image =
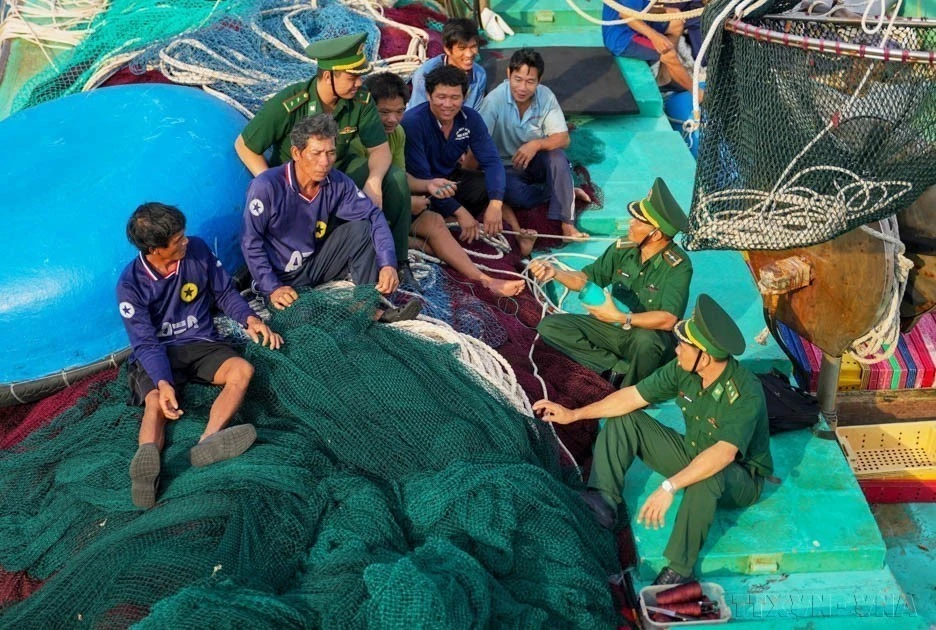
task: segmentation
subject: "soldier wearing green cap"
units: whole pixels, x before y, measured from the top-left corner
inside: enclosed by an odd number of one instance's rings
[[[234,142],[237,154],[254,176],[269,168],[291,160],[289,133],[298,120],[321,113],[330,113],[338,123],[339,133],[336,143],[336,168],[348,175],[375,204],[382,209],[391,228],[398,260],[398,269],[401,282],[415,284],[407,262],[408,236],[411,223],[410,195],[405,172],[391,164],[392,156],[386,135],[374,104],[368,92],[362,88],[362,76],[373,68],[365,55],[366,34],[361,33],[313,43],[306,48],[306,54],[317,61],[317,74],[313,79],[289,86],[267,101]],[[365,147],[367,156],[363,157],[348,149],[355,138]],[[269,164],[263,155],[271,146],[272,153]]]
[[[678,320],[685,315],[693,267],[686,254],[672,239],[687,224],[686,216],[662,179],[657,178],[646,198],[629,204],[628,209],[633,218],[628,231],[629,243],[611,245],[600,258],[580,271],[560,270],[541,260],[535,260],[528,266],[534,277],[541,282],[553,279],[574,291],[582,291],[589,282],[602,288],[610,286],[612,296],[628,310],[623,312],[609,299],[596,306],[584,305],[591,315],[556,314],[545,317],[537,328],[544,341],[588,368],[607,375],[616,387],[633,385],[674,357],[675,343],[670,332]]]
[[[533,407],[546,421],[563,424],[589,419],[608,418],[596,441],[588,491],[582,496],[600,524],[608,528],[615,527],[626,472],[636,457],[665,478],[660,487],[650,494],[637,514],[637,522],[656,529],[665,525],[664,518],[678,491],[685,490],[664,555],[670,563],[659,574],[654,584],[673,584],[689,581],[717,507],[747,507],[759,499],[765,478],[772,476],[767,408],[760,380],[734,358],[745,350],[743,335],[728,314],[708,295],[700,295],[691,318],[678,322],[674,329],[678,339],[677,358],[634,386],[624,388],[595,403],[573,411],[548,401],[540,400]],[[687,424],[685,436],[665,426],[640,409],[652,403],[675,400]]]

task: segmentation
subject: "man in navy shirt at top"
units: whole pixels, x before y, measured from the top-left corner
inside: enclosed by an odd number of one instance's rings
[[[296,288],[311,287],[340,278],[348,271],[355,284],[376,284],[377,290],[384,294],[391,294],[399,284],[393,238],[385,216],[348,176],[332,168],[335,162],[335,141],[338,131],[336,121],[329,114],[320,114],[300,120],[290,133],[292,161],[260,173],[249,186],[244,214],[241,247],[256,288],[277,309],[288,308],[298,297]],[[408,319],[416,315],[407,311]]]
[[[431,194],[430,210],[449,218],[455,218],[461,229],[460,240],[471,243],[481,234],[482,226],[474,217],[482,215],[484,233],[495,235],[502,231],[504,220],[514,230],[523,234],[519,240],[521,253],[526,256],[532,250],[535,232],[521,229],[514,211],[503,203],[505,188],[505,169],[482,117],[474,110],[463,106],[468,87],[468,78],[464,72],[452,66],[442,66],[429,73],[425,79],[428,101],[407,111],[401,123],[406,133],[405,157],[408,180],[412,194]],[[461,168],[460,159],[470,150],[481,168],[481,172]],[[445,178],[446,187],[440,188],[430,185],[435,178]]]
[[[253,374],[253,367],[228,344],[222,341],[213,324],[212,310],[215,306],[245,327],[253,341],[277,349],[283,340],[259,318],[235,289],[220,262],[201,239],[185,237],[185,217],[177,208],[159,203],[146,203],[137,208],[128,222],[127,236],[141,253],[121,274],[117,287],[118,305],[133,351],[128,365],[133,404],[145,406],[139,434],[139,446],[130,466],[132,500],[137,507],[148,508],[155,504],[156,487],[160,469],[160,452],[164,446],[166,420],[181,417],[177,389],[187,381],[224,386],[210,410],[208,423],[198,444],[190,450],[190,462],[197,467],[241,455],[256,439],[255,427],[248,424],[225,428],[240,405]]]

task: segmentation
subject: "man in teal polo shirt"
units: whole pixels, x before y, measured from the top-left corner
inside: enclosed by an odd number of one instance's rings
[[[409,190],[404,170],[391,165],[392,155],[384,129],[369,93],[361,88],[362,76],[372,68],[364,52],[366,34],[361,33],[313,43],[305,51],[308,56],[317,60],[317,75],[311,80],[289,86],[268,100],[235,141],[235,151],[254,176],[270,167],[286,163],[291,159],[289,133],[299,120],[321,113],[330,113],[338,124],[339,134],[336,143],[336,168],[350,177],[355,183],[384,213],[393,234],[400,282],[416,286],[407,262],[408,238],[411,223]],[[356,138],[363,145],[367,154],[364,158],[349,149]],[[263,154],[272,147],[269,164]]]
[[[625,306],[630,312],[620,311],[610,298],[598,306],[586,306],[590,315],[559,314],[546,316],[537,327],[544,341],[590,369],[605,374],[615,386],[627,386],[635,384],[674,357],[675,344],[670,333],[678,320],[685,315],[693,266],[686,254],[672,239],[685,226],[687,218],[662,179],[657,178],[647,198],[629,204],[628,209],[632,217],[628,233],[629,247],[611,246],[598,260],[579,271],[560,270],[541,260],[533,260],[528,269],[539,282],[554,280],[574,291],[581,291],[589,281],[602,288],[611,285],[611,295]]]
[[[656,578],[655,584],[674,584],[689,581],[718,507],[746,507],[758,501],[765,478],[772,476],[773,466],[769,446],[769,423],[763,389],[758,378],[734,358],[745,350],[743,335],[728,314],[709,296],[701,294],[691,318],[679,322],[674,330],[678,339],[677,358],[632,387],[622,389],[597,402],[573,411],[543,399],[532,406],[546,421],[565,424],[587,419],[608,418],[596,441],[593,463],[584,499],[600,524],[610,529],[615,526],[627,471],[636,457],[666,479],[646,500],[637,515],[637,522],[656,529],[664,525],[665,516],[678,490],[685,490],[664,555],[670,563]],[[686,426],[685,436],[665,426],[639,408],[674,399],[682,411]]]

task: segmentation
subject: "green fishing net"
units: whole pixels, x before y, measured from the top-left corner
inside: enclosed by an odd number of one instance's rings
[[[130,502],[128,466],[135,449],[141,409],[127,405],[126,374],[98,389],[12,450],[0,452],[0,567],[45,581],[33,595],[0,611],[0,627],[92,627],[197,628],[318,627],[327,628],[608,627],[616,622],[606,577],[616,570],[614,538],[596,525],[571,488],[563,483],[551,438],[539,422],[516,411],[455,358],[453,345],[434,343],[370,319],[377,299],[372,289],[358,288],[341,296],[312,291],[271,321],[287,342],[279,353],[251,344],[245,352],[257,371],[236,422],[253,422],[259,439],[243,456],[197,470],[188,464],[188,450],[200,436],[218,388],[189,385],[182,395],[183,418],[169,425],[157,506],[142,512]]]

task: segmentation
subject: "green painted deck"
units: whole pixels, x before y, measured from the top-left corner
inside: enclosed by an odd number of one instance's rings
[[[895,627],[926,628],[926,618],[936,618],[933,579],[915,578],[916,588],[905,593],[885,563],[894,564],[874,517],[837,444],[803,431],[775,436],[770,444],[781,485],[766,485],[761,502],[747,509],[718,512],[696,573],[725,587],[737,626],[764,628],[807,628],[822,629]],[[582,213],[579,227],[599,236],[618,235],[627,227],[626,202],[644,196],[654,177],[664,176],[679,201],[689,209],[696,165],[680,134],[672,130],[662,113],[662,100],[646,63],[618,60],[641,110],[640,115],[571,119],[577,127],[590,131],[604,142],[604,160],[587,168],[605,195],[605,208]],[[789,362],[771,338],[764,346],[753,340],[765,327],[761,300],[743,257],[735,251],[690,252],[695,270],[690,305],[699,292],[710,293],[738,322],[749,345],[741,361],[756,372],[776,366],[789,371]],[[491,47],[601,46],[600,30],[571,12],[564,0],[547,0],[543,2],[499,0],[491,7],[517,28],[519,34]],[[636,589],[649,583],[667,562],[662,555],[679,500],[670,510],[668,527],[655,532],[633,522],[640,505],[663,479],[638,462],[628,473],[624,499],[629,508],[639,561],[634,573]],[[649,410],[663,423],[682,432],[684,423],[676,406],[671,403]],[[598,256],[608,243],[569,244],[558,252]],[[536,22],[534,11],[552,11],[554,22]],[[580,268],[587,261],[570,257],[566,262]],[[568,310],[577,310],[574,295],[565,303]]]

